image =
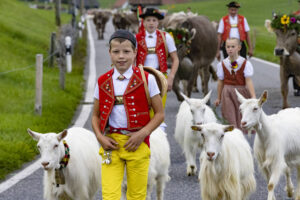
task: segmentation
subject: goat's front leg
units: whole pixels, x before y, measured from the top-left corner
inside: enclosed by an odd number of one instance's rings
[[[291,172],[289,167],[286,167],[285,173],[286,175],[286,189],[287,195],[290,199],[291,198],[293,197],[294,189],[293,184],[291,180]]]
[[[297,166],[297,187],[295,200],[300,200],[300,166]]]
[[[274,200],[276,199],[274,194],[274,190],[279,180],[282,170],[282,168],[280,164],[274,164],[271,168],[271,172],[270,179],[268,183],[268,200]]]
[[[196,162],[196,158],[197,148],[196,149],[195,144],[189,143],[190,144],[185,144],[185,154],[187,165],[187,174],[188,176],[195,175],[197,170]]]

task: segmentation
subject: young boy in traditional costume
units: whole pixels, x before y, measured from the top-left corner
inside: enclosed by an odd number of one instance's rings
[[[236,95],[235,90],[236,89],[246,98],[256,98],[255,92],[253,84],[251,77],[254,72],[253,67],[251,63],[241,56],[239,56],[239,52],[241,48],[240,40],[237,38],[230,38],[226,40],[226,51],[229,56],[217,65],[217,75],[219,79],[217,89],[218,87],[218,95],[214,105],[218,106],[222,102],[222,113],[223,117],[227,120],[229,124],[233,125],[237,128],[241,129],[241,115],[239,111],[239,102]]]
[[[253,51],[249,33],[250,29],[247,21],[245,17],[241,15],[238,14],[238,9],[240,8],[240,4],[234,1],[233,1],[226,5],[228,8],[228,15],[225,16],[220,20],[218,28],[218,48],[221,48],[225,59],[228,56],[226,52],[225,43],[226,39],[231,38],[236,38],[240,39],[242,47],[240,53],[242,57],[246,58],[247,54],[247,49],[246,44],[248,47],[248,54],[250,57],[253,55]],[[219,61],[220,59],[220,51],[217,51],[217,55],[216,56]]]
[[[154,76],[144,71],[147,83],[153,111],[154,109],[154,115],[150,120],[149,109],[142,74],[139,68],[135,67],[134,63],[136,55],[136,40],[134,35],[127,31],[123,30],[117,30],[111,37],[109,41],[109,52],[114,68],[100,76],[95,91],[95,96],[92,120],[92,126],[99,142],[101,144],[100,153],[104,162],[102,165],[102,194],[103,200],[119,200],[121,196],[121,186],[124,174],[124,170],[126,169],[128,187],[127,188],[127,200],[145,200],[147,191],[147,180],[150,157],[149,138],[151,132],[161,124],[164,118],[164,113],[159,89]]]
[[[167,63],[168,53],[171,58],[172,62],[171,70],[168,76],[168,91],[172,90],[173,81],[178,68],[179,60],[177,55],[177,51],[174,40],[170,34],[159,30],[158,28],[159,20],[163,19],[164,17],[159,11],[153,8],[148,8],[144,13],[139,16],[143,19],[143,23],[145,30],[140,32],[136,34],[137,44],[137,55],[136,62],[137,66],[140,64],[152,67],[166,74],[168,68]]]
[[[161,21],[164,17],[157,9],[151,8],[147,8],[145,12],[139,16],[143,19],[143,23],[144,29],[137,34],[136,33],[137,45],[137,50],[136,65],[142,64],[143,66],[147,66],[152,67],[156,69],[165,74],[167,78],[167,82],[168,86],[167,90],[171,91],[172,89],[174,78],[178,68],[179,62],[177,51],[174,40],[170,34],[159,30],[158,27],[160,19]],[[172,61],[171,71],[167,76],[167,70],[168,68],[167,63],[168,53]],[[166,102],[167,94],[165,94],[162,99],[164,108]],[[162,123],[160,127],[165,130],[167,124]],[[151,115],[152,117],[152,110]]]

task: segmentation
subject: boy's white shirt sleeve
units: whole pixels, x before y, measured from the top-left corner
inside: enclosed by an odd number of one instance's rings
[[[219,62],[217,65],[217,75],[219,80],[224,80],[224,73],[222,65],[222,62]]]
[[[168,49],[168,52],[171,53],[178,50],[176,49],[178,48],[176,48],[174,40],[170,34],[166,32],[166,41]]]
[[[254,72],[253,66],[250,61],[247,60],[246,65],[244,71],[244,75],[245,77],[249,77],[253,76]]]
[[[160,94],[160,91],[155,78],[152,74],[149,74],[148,77],[148,82],[149,94],[151,98],[158,94]],[[98,100],[99,100],[99,87],[97,82],[94,93],[94,98]]]
[[[94,98],[98,100],[99,100],[99,87],[97,82],[94,93]]]
[[[160,94],[160,91],[155,78],[152,74],[149,74],[148,77],[148,85],[150,98],[154,97],[155,95]]]

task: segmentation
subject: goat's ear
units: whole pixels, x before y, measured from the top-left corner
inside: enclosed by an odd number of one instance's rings
[[[195,131],[201,131],[203,129],[199,126],[191,126],[191,129]]]
[[[39,141],[39,140],[41,136],[41,134],[33,131],[28,128],[27,131],[32,138],[37,141]]]
[[[203,99],[203,101],[205,104],[209,101],[211,94],[212,90],[211,92],[211,89]]]
[[[259,105],[261,106],[267,99],[267,95],[268,97],[266,89],[261,96],[259,100]]]
[[[233,130],[234,128],[234,126],[232,125],[226,125],[224,128],[224,132],[228,132]]]
[[[236,94],[238,98],[238,100],[241,104],[246,100],[243,96],[243,95],[240,94],[236,88],[235,90]]]
[[[190,98],[185,95],[181,92],[180,93],[188,104],[190,104]]]
[[[67,133],[67,129],[65,129],[65,130],[58,134],[57,137],[58,141],[61,141],[65,136],[66,138]]]

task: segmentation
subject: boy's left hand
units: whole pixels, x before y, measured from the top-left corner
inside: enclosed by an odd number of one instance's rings
[[[132,152],[136,151],[137,149],[141,144],[144,140],[147,135],[148,134],[144,131],[142,130],[138,130],[140,131],[134,132],[127,134],[129,137],[129,138],[125,145],[124,146],[124,147],[127,151]]]
[[[174,76],[170,74],[167,79],[168,86],[167,90],[168,92],[172,90],[173,83],[174,79]]]

